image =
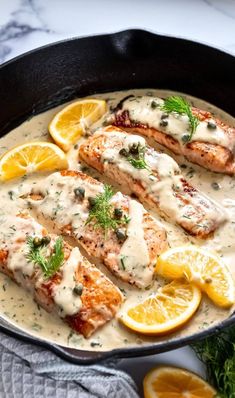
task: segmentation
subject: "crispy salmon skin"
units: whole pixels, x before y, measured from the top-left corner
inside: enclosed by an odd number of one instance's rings
[[[71,236],[77,240],[87,253],[103,263],[113,274],[124,281],[142,288],[149,286],[152,282],[157,255],[163,252],[168,247],[165,228],[154,220],[141,204],[119,192],[113,193],[111,189],[100,182],[85,174],[78,171],[67,170],[51,174],[41,183],[34,186],[28,198],[34,210],[45,218],[50,220],[63,234]],[[95,216],[94,206],[96,202],[102,204],[97,209],[99,215]],[[109,226],[105,231],[102,225],[102,221]]]
[[[226,217],[224,210],[218,205],[188,183],[181,174],[181,171],[176,163],[170,156],[158,152],[146,145],[144,138],[136,135],[131,135],[118,128],[113,126],[109,126],[97,132],[80,146],[79,153],[80,159],[118,183],[122,186],[129,186],[132,192],[138,197],[141,202],[146,202],[165,215],[173,222],[177,223],[189,233],[198,237],[205,238],[214,231],[225,221]],[[138,157],[142,151],[141,159]],[[133,153],[138,152],[139,147],[140,153]]]
[[[53,253],[53,247],[58,237],[55,235],[48,234],[47,230],[43,227],[30,216],[26,215],[11,216],[9,215],[3,223],[0,235],[0,270],[14,280],[15,282],[31,292],[36,302],[40,304],[46,311],[56,313],[76,331],[88,338],[96,330],[114,317],[120,307],[123,300],[122,292],[99,270],[81,255],[78,248],[73,248],[63,241],[63,247],[64,259],[59,269],[51,277],[45,277],[40,266],[29,261],[28,254],[29,250],[27,239],[30,237],[37,240],[47,237],[48,244],[45,250],[47,256]]]
[[[140,134],[147,137],[151,137],[158,143],[169,149],[176,154],[183,155],[190,161],[212,171],[232,175],[235,173],[235,128],[228,125],[215,117],[209,112],[192,107],[192,113],[198,120],[198,125],[195,133],[189,142],[185,141],[189,128],[187,117],[175,114],[167,115],[161,108],[164,102],[159,98],[143,96],[139,97],[130,96],[121,101],[110,120],[113,125],[121,128],[128,132]]]

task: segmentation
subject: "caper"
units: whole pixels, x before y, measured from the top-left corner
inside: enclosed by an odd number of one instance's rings
[[[123,212],[120,208],[115,208],[114,210],[114,214],[115,218],[120,219],[122,218]]]
[[[85,193],[85,189],[81,187],[77,187],[79,188],[75,188],[74,191],[75,196],[79,198],[80,199],[84,199]]]
[[[217,126],[214,122],[210,121],[207,123],[207,128],[213,130],[217,128]]]
[[[190,141],[190,135],[188,134],[184,134],[182,137],[182,142],[185,143],[186,143]]]
[[[127,236],[126,237],[126,233],[123,229],[118,228],[115,232],[117,237],[119,241],[123,241],[122,242],[126,240]]]
[[[132,144],[129,150],[130,153],[134,155],[138,154],[139,150],[139,142],[138,144],[134,143],[135,144]]]
[[[161,127],[166,127],[168,125],[168,121],[164,119],[163,118],[159,124]]]
[[[157,102],[153,100],[151,103],[151,108],[154,109],[155,109],[159,106]]]
[[[88,199],[89,204],[90,208],[93,208],[96,202],[96,201],[95,197],[93,197],[89,196]]]
[[[41,244],[44,245],[48,245],[49,244],[51,240],[50,236],[44,236],[41,240]]]
[[[120,155],[126,157],[128,156],[128,153],[126,149],[124,148],[122,148],[119,152]]]
[[[212,182],[211,185],[214,190],[219,190],[221,188],[220,184],[219,184],[216,182]]]
[[[38,237],[35,237],[33,240],[33,245],[36,247],[38,247],[42,245],[42,239]]]
[[[77,283],[73,289],[73,293],[76,295],[81,296],[83,291],[83,286],[80,282],[78,285]]]

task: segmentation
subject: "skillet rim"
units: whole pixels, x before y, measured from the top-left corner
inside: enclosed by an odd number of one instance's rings
[[[135,347],[119,348],[107,351],[88,351],[65,347],[41,339],[26,333],[23,330],[12,325],[3,319],[3,325],[0,321],[0,330],[6,334],[34,344],[38,346],[42,346],[48,348],[53,352],[57,354],[64,359],[70,362],[78,364],[87,365],[94,364],[100,361],[110,359],[119,359],[152,355],[176,349],[192,343],[219,332],[229,326],[235,324],[235,315],[233,314],[218,324],[191,335],[180,338],[175,338],[170,341],[167,340],[157,344],[153,343]],[[14,64],[29,56],[47,49],[56,47],[62,44],[90,39],[97,37],[103,38],[108,37],[120,37],[130,33],[135,34],[147,34],[151,36],[168,38],[174,42],[183,42],[195,45],[200,48],[204,47],[226,55],[233,59],[235,58],[233,54],[230,53],[223,48],[215,47],[204,42],[200,42],[176,36],[164,34],[160,34],[150,31],[142,29],[126,29],[117,32],[102,34],[98,34],[86,36],[73,37],[43,45],[19,55],[7,61],[0,65],[0,72],[9,65]]]

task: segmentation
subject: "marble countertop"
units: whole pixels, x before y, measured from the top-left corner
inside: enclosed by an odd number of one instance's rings
[[[133,0],[49,0],[0,0],[0,64],[22,53],[45,44],[72,37],[119,31],[129,28],[140,28],[164,34],[187,38],[221,48],[235,55],[235,0]],[[156,364],[163,363],[173,364],[185,367],[203,375],[203,367],[188,346],[168,353],[142,358],[122,360],[121,367],[131,373],[139,385],[145,373]]]

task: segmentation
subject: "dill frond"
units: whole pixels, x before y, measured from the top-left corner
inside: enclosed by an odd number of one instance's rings
[[[106,234],[109,229],[114,230],[122,223],[126,220],[115,218],[113,206],[110,202],[111,199],[114,194],[111,187],[108,185],[104,185],[104,192],[98,195],[94,199],[94,204],[90,209],[88,218],[86,224],[94,222],[94,227],[100,227],[104,230]]]
[[[203,362],[206,367],[208,381],[217,389],[218,393],[217,397],[224,398],[235,398],[235,327],[233,326],[216,335],[207,338],[194,344],[192,347],[199,359]]]
[[[34,241],[34,237],[28,237],[27,243],[29,250],[26,256],[28,260],[41,267],[43,273],[47,278],[52,276],[55,274],[62,264],[64,259],[63,243],[61,238],[57,238],[53,248],[53,254],[48,258],[45,257],[45,244],[38,245],[40,246],[35,246]]]
[[[164,112],[170,113],[174,112],[179,114],[180,115],[184,115],[188,116],[190,127],[190,133],[185,142],[189,142],[192,138],[193,134],[194,134],[199,123],[199,121],[197,117],[192,114],[192,111],[190,106],[186,100],[179,96],[170,96],[164,100],[164,103],[161,108]]]
[[[139,145],[138,144],[137,153],[136,155],[129,155],[127,158],[128,162],[134,167],[137,169],[145,169],[150,170],[145,160],[145,154],[146,148]]]

